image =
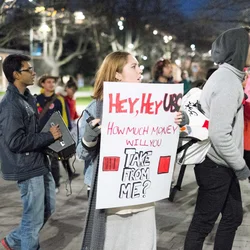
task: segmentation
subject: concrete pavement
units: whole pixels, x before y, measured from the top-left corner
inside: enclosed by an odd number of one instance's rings
[[[82,230],[84,222],[87,205],[87,201],[86,188],[83,183],[83,174],[72,182],[73,195],[67,197],[64,184],[66,174],[63,168],[61,168],[62,180],[62,184],[56,202],[57,208],[55,213],[42,230],[40,235],[41,247],[44,250],[79,250],[81,245],[82,237]],[[183,183],[183,191],[177,192],[174,202],[172,203],[167,200],[156,202],[156,210],[158,246],[157,250],[179,250],[183,249],[184,240],[193,212],[196,198],[197,186],[195,181],[192,167],[187,167],[185,177]],[[19,224],[22,209],[18,190],[14,182],[6,182],[0,178],[0,195],[1,199],[0,208],[0,238],[4,237],[12,229]],[[249,196],[250,187],[248,181],[241,182],[244,211],[244,220],[236,235],[234,243],[233,250],[250,250],[250,195]],[[203,250],[212,250],[215,231],[215,229],[207,239],[204,246]],[[82,174],[83,168],[83,162],[76,161],[75,166],[77,172]],[[175,175],[177,176],[179,170],[177,167]]]

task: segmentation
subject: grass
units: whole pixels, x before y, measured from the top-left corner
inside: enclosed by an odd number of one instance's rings
[[[93,86],[86,86],[78,88],[78,91],[88,91],[92,92],[93,90]]]
[[[77,105],[83,105],[85,106],[89,104],[93,99],[92,98],[88,96],[89,97],[78,97],[76,100]],[[93,91],[93,87],[91,86],[84,86],[86,87],[79,88],[78,92],[79,91],[86,91],[91,92]],[[0,91],[0,96],[3,96],[5,93],[5,91]]]
[[[76,104],[79,105],[88,105],[93,99],[90,97],[80,97],[76,99]]]

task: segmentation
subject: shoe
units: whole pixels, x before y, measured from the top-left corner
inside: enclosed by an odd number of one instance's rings
[[[58,189],[60,188],[55,188],[55,193],[58,194],[60,190]]]
[[[71,182],[73,179],[75,179],[81,175],[78,173],[73,173],[69,178]]]
[[[10,248],[10,246],[9,246],[7,241],[6,238],[3,238],[1,241],[2,246],[7,250],[12,250],[14,249]]]

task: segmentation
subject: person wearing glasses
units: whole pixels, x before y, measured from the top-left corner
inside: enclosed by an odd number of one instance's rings
[[[8,181],[16,181],[20,192],[22,202],[23,210],[22,218],[19,226],[7,235],[1,242],[4,248],[8,250],[14,249],[29,250],[35,250],[40,249],[39,242],[39,232],[43,226],[55,209],[55,184],[49,169],[49,162],[47,156],[42,153],[42,149],[61,137],[61,132],[58,125],[52,126],[48,132],[38,132],[38,117],[35,98],[31,94],[27,87],[34,84],[34,79],[36,74],[30,64],[30,57],[19,54],[11,54],[4,59],[3,64],[3,71],[9,83],[7,90],[0,103],[0,155],[2,178]]]

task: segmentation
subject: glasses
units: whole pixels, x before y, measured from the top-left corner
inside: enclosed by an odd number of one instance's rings
[[[19,73],[23,72],[28,72],[32,73],[33,71],[33,67],[29,67],[28,69],[22,69],[17,72],[21,72]]]

